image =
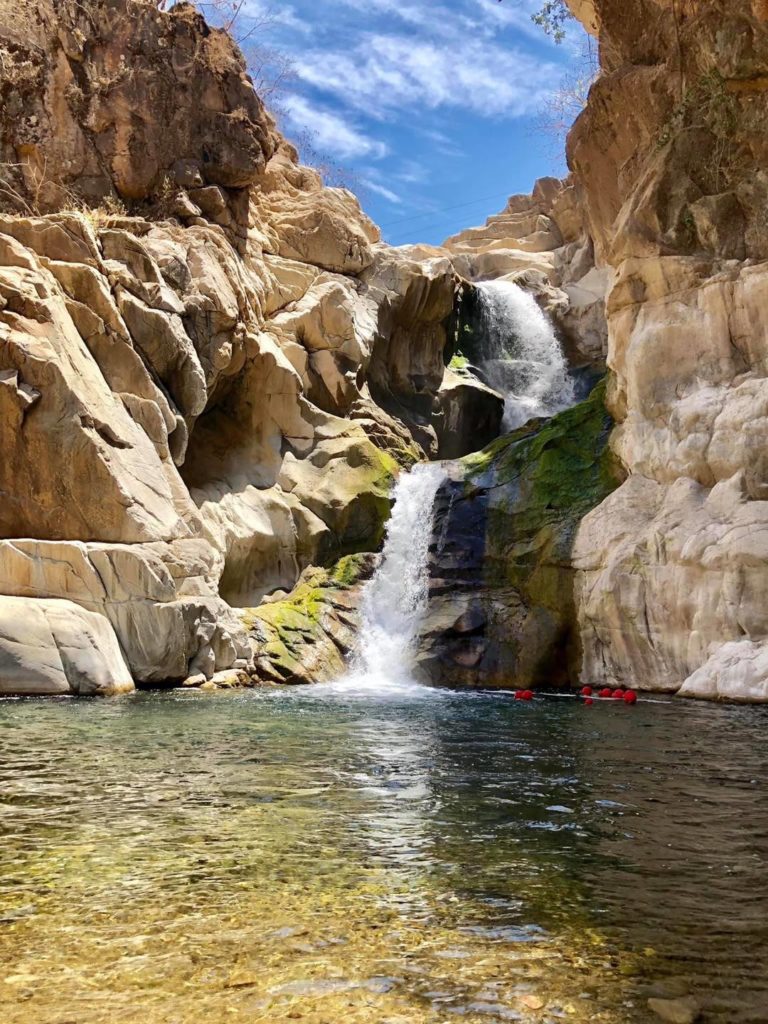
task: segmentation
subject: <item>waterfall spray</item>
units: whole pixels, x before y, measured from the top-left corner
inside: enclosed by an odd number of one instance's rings
[[[413,686],[412,672],[415,644],[419,623],[427,608],[428,594],[428,555],[433,526],[433,507],[438,488],[446,476],[441,464],[419,464],[401,476],[395,488],[393,511],[389,523],[380,565],[364,590],[362,598],[360,644],[345,682],[346,686],[380,691],[405,689]]]
[[[574,388],[561,347],[551,324],[531,295],[513,283],[504,280],[478,283],[477,288],[480,305],[481,327],[477,357],[478,367],[487,383],[505,397],[504,430],[512,430],[533,418],[550,416],[574,403]]]

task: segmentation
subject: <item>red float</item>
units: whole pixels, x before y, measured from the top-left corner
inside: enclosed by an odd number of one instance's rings
[[[623,699],[625,691],[620,688],[618,688],[612,692],[612,697],[615,699]]]
[[[594,704],[594,700],[590,698],[586,698],[584,702],[585,706],[590,706]]]
[[[529,701],[533,699],[534,695],[531,690],[524,690],[522,696],[524,700]]]
[[[601,698],[609,698],[613,696],[613,692],[610,688],[606,687],[606,688],[601,689],[598,695]]]
[[[623,695],[623,700],[628,704],[635,704],[637,701],[637,695],[634,690],[629,690]]]
[[[592,696],[593,690],[591,686],[586,685],[581,688],[580,694],[584,697],[588,697]]]
[[[520,700],[524,699],[524,691],[522,690],[518,690],[515,692],[514,699],[516,700]]]

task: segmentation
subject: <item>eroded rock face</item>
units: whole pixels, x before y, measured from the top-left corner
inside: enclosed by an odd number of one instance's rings
[[[494,442],[482,452],[450,465],[448,481],[438,493],[430,567],[430,597],[428,613],[422,625],[417,658],[418,672],[437,685],[506,688],[566,684],[578,678],[580,655],[574,589],[573,542],[581,518],[617,486],[616,466],[607,448],[611,420],[604,406],[605,387],[601,383],[587,400],[547,421],[536,421]]]
[[[278,145],[273,123],[247,79],[243,58],[224,31],[210,28],[190,4],[179,4],[169,16],[152,4],[128,0],[108,0],[99,4],[46,0],[29,6],[5,0],[0,7],[2,24],[3,82],[6,104],[0,148],[5,164],[19,165],[16,180],[23,198],[53,212],[74,196],[98,203],[108,197],[151,202],[176,183],[201,190],[207,186],[244,190],[258,179]],[[210,198],[197,195],[201,206]]]
[[[765,73],[768,48],[768,18],[764,3],[753,0],[682,2],[671,0],[590,0],[595,14],[584,19],[599,24],[602,75],[593,87],[588,105],[569,135],[567,156],[582,186],[590,227],[600,255],[616,266],[623,258],[699,252],[723,258],[764,258],[768,255],[766,230]]]
[[[768,346],[764,318],[766,280],[764,91],[768,66],[768,17],[764,4],[744,1],[671,4],[671,0],[593,0],[589,17],[599,29],[603,72],[569,138],[569,159],[583,189],[587,215],[599,259],[613,266],[615,276],[608,298],[609,405],[618,425],[611,445],[628,472],[628,480],[584,520],[576,539],[577,589],[586,681],[615,681],[687,695],[765,701],[764,644],[768,635],[765,611],[768,592],[768,470],[764,456],[768,407]]]
[[[306,566],[332,564],[349,553],[374,550],[381,539],[395,473],[436,448],[447,330],[457,279],[450,260],[390,251],[349,191],[325,188],[315,172],[301,166],[256,97],[234,43],[184,3],[166,13],[141,0],[66,0],[30,6],[0,3],[4,112],[0,121],[0,145],[5,169],[0,234],[0,594],[28,602],[70,601],[104,624],[92,634],[95,659],[112,666],[114,637],[134,680],[156,683],[227,672],[255,673],[260,641],[233,610],[294,586]],[[36,688],[108,691],[121,672],[93,670],[91,683],[65,670],[39,675]]]

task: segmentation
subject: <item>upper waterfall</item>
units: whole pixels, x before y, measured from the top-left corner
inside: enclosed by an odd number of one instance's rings
[[[563,352],[552,325],[531,294],[511,282],[499,280],[479,283],[476,287],[479,299],[481,328],[477,353],[478,366],[487,383],[505,397],[504,430],[509,431],[534,418],[552,415],[571,405],[575,401],[574,388]]]

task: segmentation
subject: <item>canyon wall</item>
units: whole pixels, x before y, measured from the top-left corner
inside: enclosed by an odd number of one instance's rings
[[[241,682],[256,680],[270,636],[263,621],[240,611],[295,585],[303,569],[378,547],[390,506],[390,488],[398,468],[438,453],[448,410],[457,416],[473,398],[471,385],[444,403],[439,396],[457,279],[447,255],[388,249],[349,191],[325,188],[316,172],[301,166],[251,86],[242,57],[226,32],[210,28],[190,4],[164,12],[144,0],[63,0],[21,5],[0,1],[3,112],[0,121],[0,667],[0,692],[114,692],[133,685],[225,675]]]
[[[602,71],[568,140],[569,179],[541,179],[530,196],[513,196],[502,213],[438,246],[388,247],[349,191],[326,188],[279,132],[253,89],[237,47],[186,3],[165,12],[145,0],[0,2],[0,693],[107,693],[165,682],[305,681],[339,671],[354,628],[354,589],[372,566],[355,558],[380,546],[395,474],[422,458],[465,456],[495,438],[502,400],[461,365],[462,319],[476,281],[503,278],[529,289],[557,323],[570,362],[588,382],[608,364],[607,388],[548,426],[534,425],[453,469],[437,513],[449,546],[433,553],[433,602],[420,661],[427,676],[464,685],[537,682],[557,664],[570,676],[706,697],[768,700],[768,342],[763,311],[768,294],[768,174],[765,170],[768,10],[763,0],[579,0],[572,9],[599,41]]]
[[[568,140],[569,180],[538,182],[531,196],[513,196],[502,213],[444,243],[460,275],[468,280],[504,278],[529,289],[557,324],[572,367],[607,365],[606,411],[615,424],[610,441],[611,481],[581,491],[565,463],[550,484],[554,502],[530,519],[537,477],[557,461],[557,444],[530,461],[529,454],[550,428],[533,427],[486,450],[479,478],[470,459],[452,469],[452,481],[441,494],[433,555],[433,590],[420,664],[427,677],[471,686],[551,684],[563,679],[746,701],[768,701],[768,329],[765,314],[768,279],[768,179],[766,164],[768,69],[768,6],[761,0],[577,0],[570,8],[599,43],[600,72]],[[583,457],[584,429],[576,428],[564,450]],[[573,515],[557,516],[561,491],[572,496]]]
[[[592,0],[571,6],[599,39],[601,73],[568,140],[568,159],[580,187],[598,264],[613,270],[607,299],[609,408],[618,424],[611,445],[629,475],[625,483],[584,519],[576,539],[577,595],[586,680],[620,682],[695,696],[768,700],[768,323],[765,312],[768,295],[768,132],[768,6],[761,0]]]

